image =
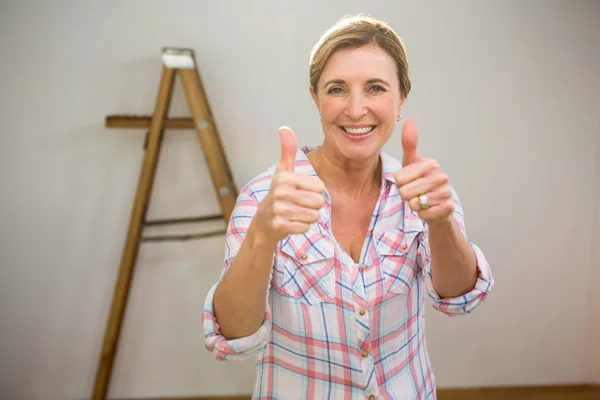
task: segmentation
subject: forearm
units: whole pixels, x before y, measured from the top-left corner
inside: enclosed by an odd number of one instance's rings
[[[477,280],[477,261],[474,251],[452,217],[448,217],[446,220],[429,225],[429,242],[431,254],[432,276],[433,287],[441,298],[457,297],[469,292],[474,287]]]
[[[266,293],[270,276],[274,253],[276,249],[277,242],[265,240],[255,226],[251,224],[239,251],[222,280],[215,291],[214,304],[215,317],[219,325],[221,334],[228,340],[248,336],[255,332],[260,326],[264,318]]]

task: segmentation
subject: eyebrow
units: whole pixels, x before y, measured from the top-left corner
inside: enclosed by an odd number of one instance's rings
[[[391,86],[388,82],[383,79],[379,78],[372,78],[368,80],[367,81],[368,84],[375,83],[382,83],[388,86]],[[345,82],[344,80],[340,79],[334,79],[325,83],[324,87],[325,87],[331,84],[344,84]]]

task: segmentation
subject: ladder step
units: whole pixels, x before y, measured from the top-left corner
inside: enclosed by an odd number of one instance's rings
[[[145,128],[149,129],[151,126],[152,116],[142,115],[131,115],[121,114],[119,115],[110,115],[105,118],[105,126],[108,128]],[[173,117],[164,119],[164,129],[194,129],[194,122],[192,118],[184,117]]]
[[[226,234],[226,230],[221,230],[217,231],[195,234],[175,235],[153,236],[141,237],[139,241],[146,242],[151,242],[174,241],[185,241],[189,240],[205,238],[218,236],[222,236]]]
[[[169,219],[157,220],[145,221],[143,225],[146,226],[155,226],[164,225],[179,224],[194,223],[212,221],[220,220],[224,220],[223,214],[218,214],[220,215],[215,215],[196,217],[183,218]]]

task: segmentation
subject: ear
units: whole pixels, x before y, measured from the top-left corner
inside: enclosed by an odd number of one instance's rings
[[[313,88],[312,86],[313,85],[309,86],[309,91],[317,109],[318,110],[320,110],[320,103],[318,97]]]
[[[397,115],[402,115],[402,111],[405,103],[406,98],[402,96],[401,95],[400,100],[398,107],[398,111]]]

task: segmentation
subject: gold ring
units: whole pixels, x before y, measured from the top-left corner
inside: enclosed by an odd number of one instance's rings
[[[428,195],[422,194],[418,196],[419,202],[421,209],[426,209],[430,207],[430,205],[429,200],[427,196]]]

